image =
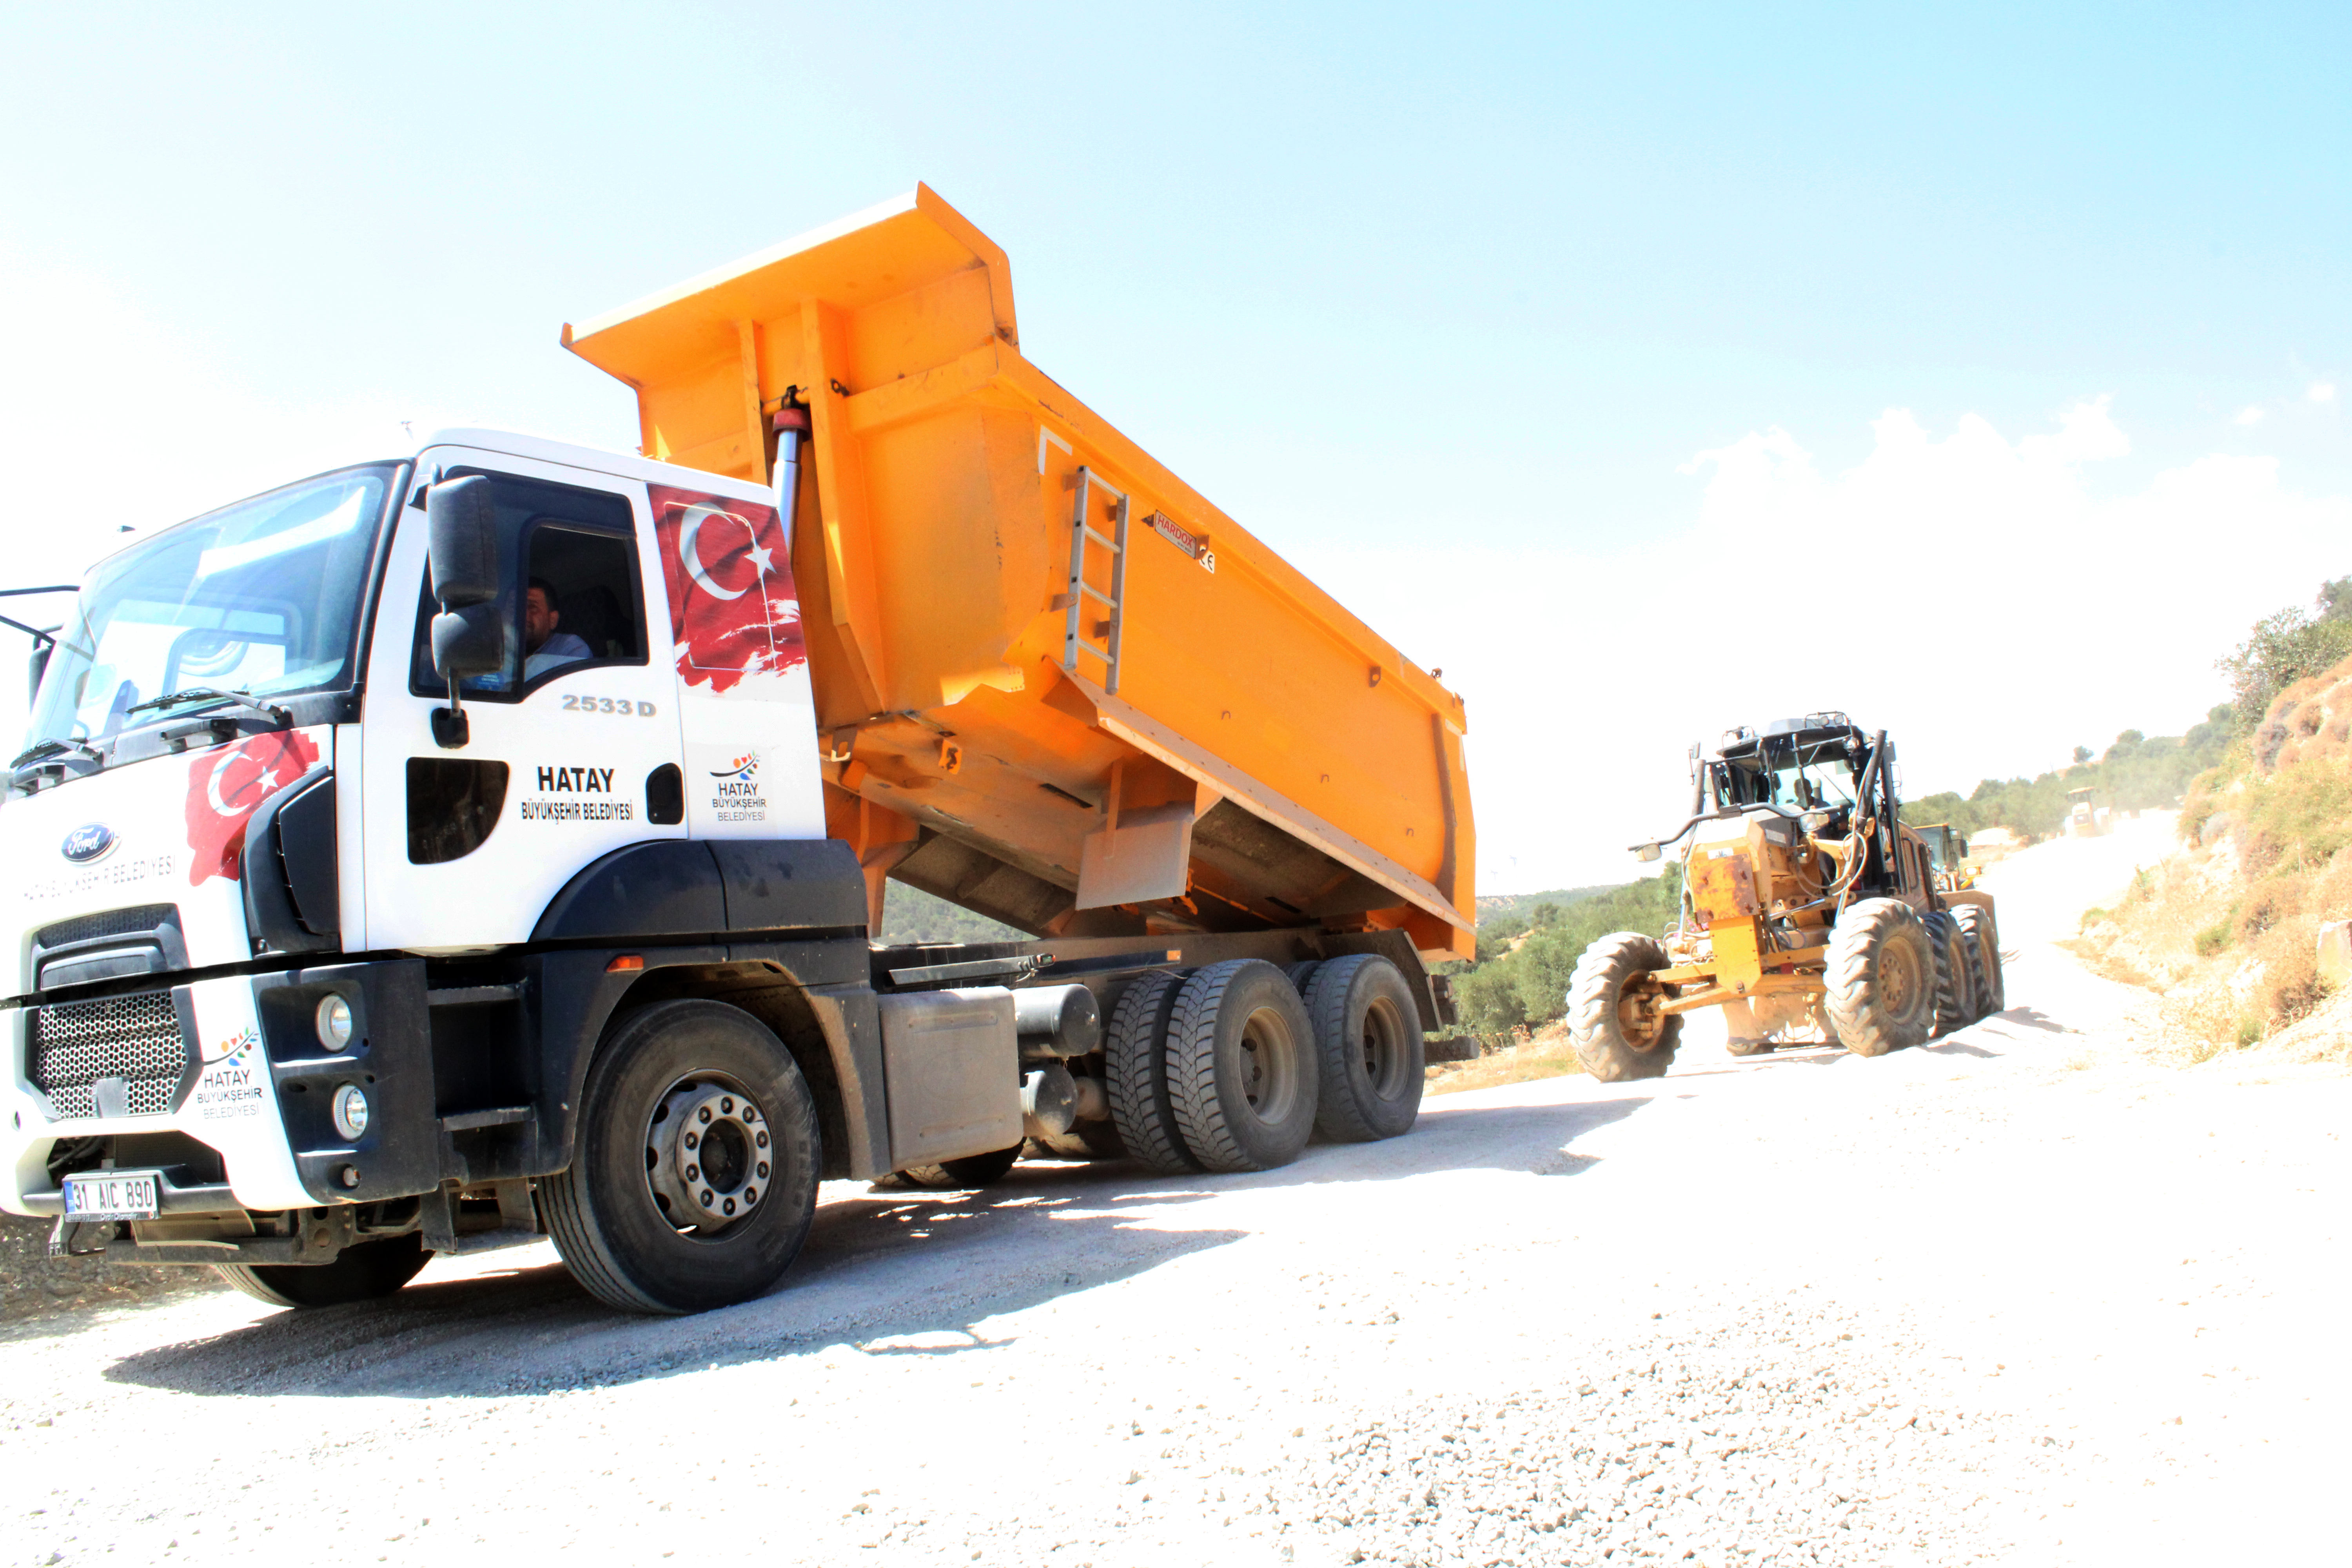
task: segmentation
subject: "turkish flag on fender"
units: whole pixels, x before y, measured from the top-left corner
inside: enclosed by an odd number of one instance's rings
[[[320,760],[319,747],[303,732],[289,730],[256,736],[236,746],[202,753],[191,763],[185,807],[186,839],[193,852],[189,875],[192,887],[215,876],[239,880],[247,825],[254,811],[270,795],[297,781]]]
[[[673,642],[680,681],[720,694],[754,674],[781,674],[806,662],[805,646],[787,544],[774,507],[649,484],[672,621]]]

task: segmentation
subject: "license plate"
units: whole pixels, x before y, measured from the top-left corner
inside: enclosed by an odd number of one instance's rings
[[[159,1192],[158,1172],[68,1175],[65,1180],[64,1190],[66,1218],[77,1221],[111,1221],[157,1218]]]

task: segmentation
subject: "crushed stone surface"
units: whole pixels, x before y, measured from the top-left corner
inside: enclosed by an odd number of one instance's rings
[[[439,1263],[388,1302],[294,1314],[213,1290],[0,1322],[0,1562],[491,1562],[565,1551],[614,1562],[744,1554],[780,1563],[1260,1564],[2037,1563],[2331,1560],[2348,1366],[2341,1327],[2351,1078],[2325,1066],[2180,1069],[2151,1057],[2147,994],[2091,977],[2045,942],[2129,875],[2137,843],[2118,838],[2034,849],[1998,868],[2011,1010],[1930,1047],[1869,1062],[1815,1048],[1738,1060],[1696,1039],[1664,1079],[1612,1086],[1576,1077],[1444,1096],[1402,1141],[1313,1150],[1282,1172],[1168,1181],[1129,1167],[1030,1163],[983,1194],[906,1194],[830,1185],[803,1264],[769,1299],[688,1320],[629,1320],[589,1301],[543,1246]]]

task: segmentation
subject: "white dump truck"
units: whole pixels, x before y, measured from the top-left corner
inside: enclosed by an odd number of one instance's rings
[[[476,429],[437,434],[414,454],[310,478],[148,535],[97,565],[38,648],[31,730],[0,810],[10,941],[0,1208],[54,1219],[53,1247],[139,1263],[215,1266],[250,1293],[300,1307],[394,1291],[430,1258],[549,1234],[586,1289],[625,1310],[696,1311],[769,1289],[794,1258],[827,1176],[984,1184],[1038,1140],[1172,1171],[1261,1169],[1294,1159],[1310,1136],[1381,1139],[1413,1123],[1427,1030],[1451,1019],[1426,963],[1470,951],[1471,832],[1461,701],[1019,355],[1003,254],[929,191],[921,192],[573,329],[563,342],[635,388],[646,444],[627,456]],[[1031,940],[893,949],[874,942],[891,878],[1004,921]]]

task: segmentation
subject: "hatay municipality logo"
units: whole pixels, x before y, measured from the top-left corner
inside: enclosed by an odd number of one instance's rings
[[[711,771],[710,776],[715,779],[749,783],[755,779],[760,766],[760,758],[755,751],[735,758],[727,767]]]
[[[116,847],[118,839],[112,829],[103,824],[92,823],[75,828],[65,838],[61,846],[61,853],[66,859],[77,865],[87,865],[101,859]]]
[[[806,663],[805,645],[786,540],[775,508],[654,485],[650,488],[671,613],[677,667],[682,681],[720,694],[751,676],[784,673]]]

